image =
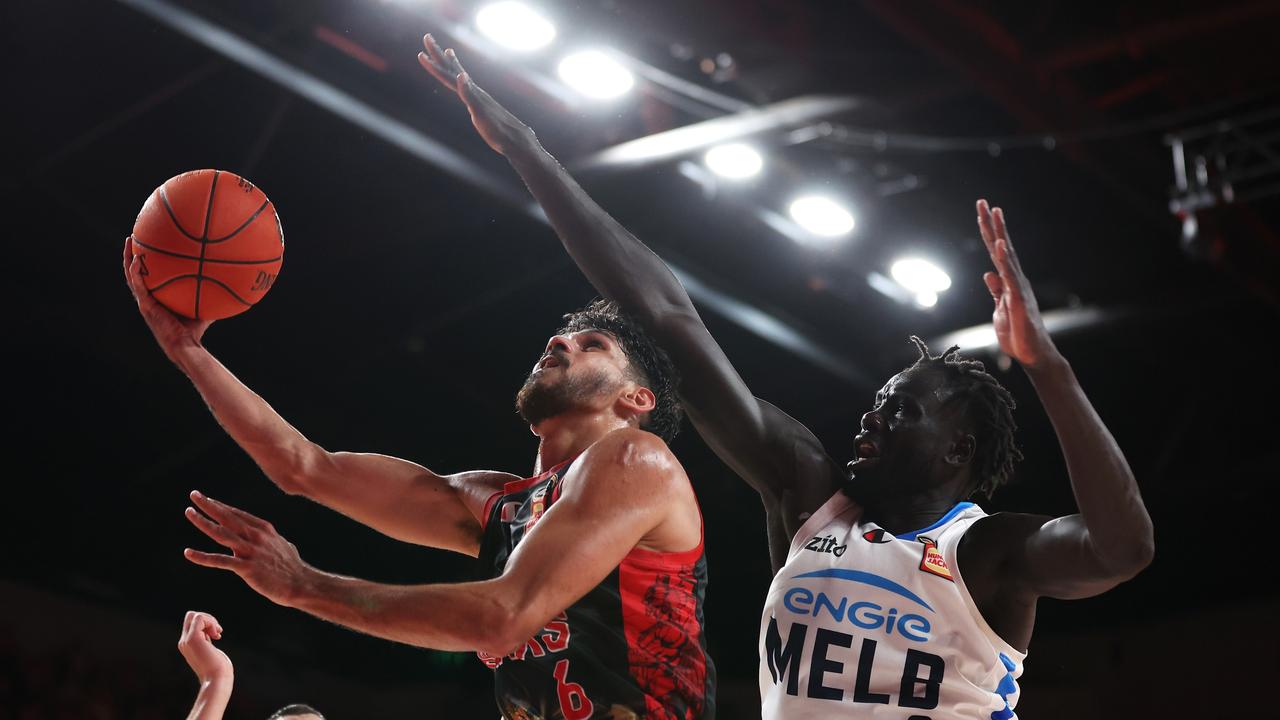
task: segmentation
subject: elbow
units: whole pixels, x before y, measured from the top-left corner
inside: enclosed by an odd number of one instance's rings
[[[289,495],[310,497],[314,491],[317,478],[322,476],[332,461],[332,455],[323,448],[308,441],[298,448],[294,448],[285,452],[286,460],[283,468],[276,472],[268,472],[269,476],[279,489]]]
[[[1153,562],[1155,555],[1154,535],[1149,529],[1143,541],[1139,543],[1135,555],[1133,574],[1135,575],[1145,569]]]
[[[1154,537],[1149,526],[1143,536],[1132,541],[1121,551],[1110,554],[1105,563],[1108,569],[1118,581],[1123,582],[1131,579],[1143,571],[1153,562],[1155,555]]]
[[[547,617],[540,617],[536,602],[530,602],[521,593],[509,591],[499,580],[491,588],[494,592],[486,592],[479,594],[474,603],[475,613],[472,626],[474,634],[471,643],[477,651],[496,657],[503,657],[518,651],[533,639],[546,624]]]
[[[1147,567],[1153,562],[1155,555],[1154,528],[1148,515],[1142,526],[1142,531],[1139,537],[1132,543],[1133,547],[1130,556],[1130,568],[1132,575],[1136,575]]]
[[[686,332],[688,328],[700,325],[701,321],[692,305],[684,298],[662,296],[647,307],[644,312],[639,314],[639,321],[655,335],[670,337],[682,332]]]
[[[507,656],[517,651],[528,642],[536,632],[537,628],[531,626],[527,618],[523,616],[528,614],[508,607],[497,607],[485,611],[475,624],[476,637],[473,642],[478,652],[495,657]]]

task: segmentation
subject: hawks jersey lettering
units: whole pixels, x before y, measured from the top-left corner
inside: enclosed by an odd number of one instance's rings
[[[986,513],[971,503],[960,503],[929,528],[896,537],[874,524],[860,521],[861,508],[839,492],[803,524],[793,540],[786,564],[773,580],[763,613],[759,644],[763,718],[794,720],[857,718],[1012,720],[1025,653],[1010,646],[987,625],[966,589],[955,555],[963,533]]]
[[[687,552],[659,553],[635,547],[606,579],[557,616],[520,649],[502,658],[480,653],[480,659],[495,672],[495,693],[502,715],[509,720],[580,720],[588,718],[676,720],[706,720],[714,717],[715,670],[705,648],[703,605],[707,576],[702,543]],[[557,499],[570,463],[565,463],[536,477],[509,483],[487,505],[480,558],[489,578],[501,575],[512,552]]]

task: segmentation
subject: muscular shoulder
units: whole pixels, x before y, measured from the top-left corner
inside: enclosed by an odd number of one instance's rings
[[[960,564],[966,576],[982,576],[994,579],[1005,580],[1013,569],[1011,561],[1022,556],[1023,544],[1050,519],[1048,516],[1024,513],[999,512],[979,519],[965,532],[958,549]]]
[[[665,443],[654,434],[634,428],[626,428],[613,431],[589,447],[583,454],[575,471],[595,477],[615,477],[621,481],[642,480],[650,482],[685,480],[683,468]]]
[[[1023,513],[1001,512],[980,518],[966,531],[960,547],[970,546],[974,549],[992,556],[1000,556],[1015,548],[1026,540],[1052,518],[1042,515]]]
[[[622,429],[610,433],[589,447],[574,464],[564,481],[563,495],[596,510],[622,506],[655,509],[669,504],[675,497],[692,492],[682,467],[662,440],[648,432],[635,429]]]

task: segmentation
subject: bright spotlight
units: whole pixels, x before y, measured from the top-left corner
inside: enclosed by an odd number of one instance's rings
[[[921,292],[916,295],[915,299],[918,305],[923,308],[929,308],[935,306],[938,300],[938,295],[934,292]]]
[[[831,237],[843,235],[851,231],[855,224],[855,219],[847,209],[829,198],[821,196],[805,196],[793,201],[789,208],[790,215],[795,222],[808,231],[818,236]]]
[[[744,179],[757,175],[763,166],[763,158],[758,152],[749,146],[739,143],[729,143],[715,146],[708,150],[704,157],[705,164],[716,174],[729,179],[737,180]]]
[[[475,18],[476,24],[481,33],[498,44],[509,49],[524,52],[536,50],[546,46],[555,38],[556,30],[551,22],[523,3],[510,0],[504,0],[486,5],[480,9]]]
[[[623,95],[634,86],[634,78],[632,73],[620,64],[616,59],[606,52],[595,50],[588,50],[572,54],[564,58],[558,66],[558,74],[564,82],[582,94],[594,99],[611,99]]]
[[[890,269],[891,276],[899,283],[910,291],[917,294],[929,292],[936,293],[947,290],[951,285],[951,279],[944,271],[929,261],[919,258],[906,258],[894,262]]]
[[[890,269],[891,276],[904,288],[914,294],[917,304],[923,308],[933,307],[938,302],[938,293],[945,291],[951,286],[951,279],[943,270],[926,260],[919,258],[905,258],[894,262]]]

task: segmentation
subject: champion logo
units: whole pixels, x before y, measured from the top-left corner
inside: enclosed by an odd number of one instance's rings
[[[875,528],[862,534],[862,538],[868,542],[876,544],[882,544],[891,542],[895,537],[881,528]]]
[[[917,538],[923,545],[923,552],[919,569],[923,571],[954,582],[954,579],[941,552],[938,548],[935,541],[923,536]]]

